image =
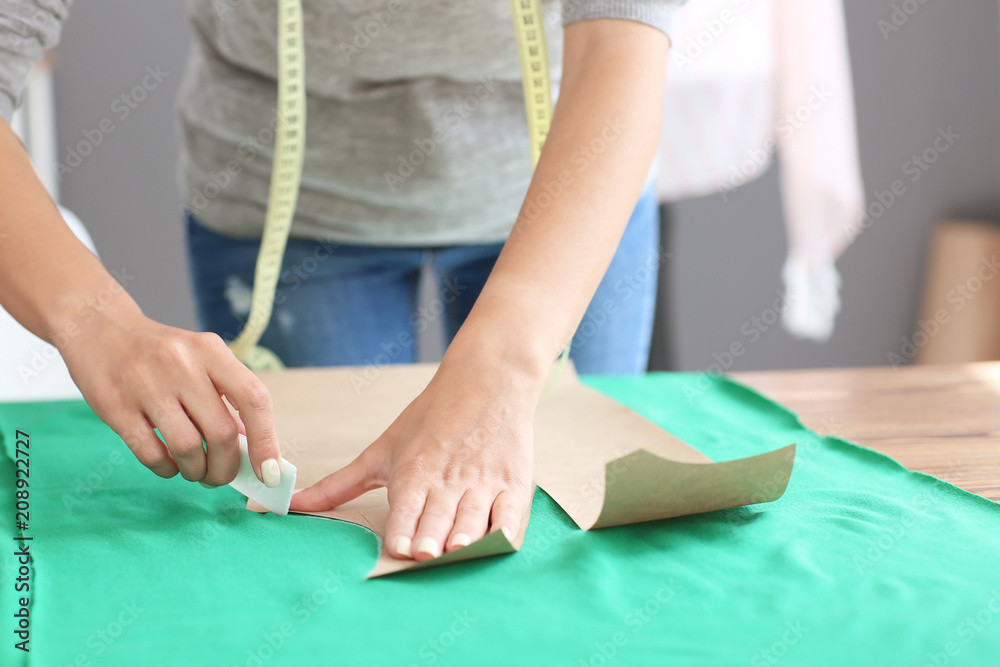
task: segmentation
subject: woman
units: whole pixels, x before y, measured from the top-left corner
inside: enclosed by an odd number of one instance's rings
[[[390,507],[386,544],[393,556],[422,560],[467,545],[489,531],[502,530],[519,545],[532,504],[532,415],[553,361],[571,340],[580,372],[642,372],[648,351],[658,254],[656,207],[647,178],[657,139],[672,1],[572,0],[544,4],[552,63],[563,62],[560,92],[542,157],[532,175],[510,6],[504,1],[454,3],[303,0],[308,124],[302,186],[272,323],[261,342],[290,365],[372,365],[413,360],[413,337],[438,313],[451,342],[429,387],[353,463],[294,496],[292,510],[330,509],[376,487],[387,486]],[[195,37],[178,108],[182,140],[179,167],[198,310],[207,333],[190,333],[150,321],[123,291],[94,317],[81,322],[80,307],[114,280],[66,228],[7,124],[0,124],[0,300],[29,329],[57,346],[89,405],[154,473],[214,485],[229,483],[237,472],[237,431],[245,428],[255,470],[265,484],[277,485],[279,449],[267,390],[225,346],[242,325],[266,206],[276,89],[275,4],[272,0],[188,3]],[[57,38],[65,3],[0,1],[3,30],[20,33],[0,66],[0,110],[8,121],[27,70]],[[438,307],[421,311],[415,303],[417,275],[428,265],[443,282]],[[229,415],[223,396],[240,412],[238,421]]]

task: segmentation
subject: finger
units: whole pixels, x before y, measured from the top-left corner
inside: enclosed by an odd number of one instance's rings
[[[182,405],[201,434],[207,446],[207,464],[206,475],[202,481],[204,485],[219,486],[230,483],[235,478],[239,468],[239,432],[237,422],[223,402],[213,385],[206,381],[199,394],[182,395]]]
[[[501,530],[512,545],[519,549],[523,539],[523,533],[530,506],[530,496],[523,498],[511,491],[506,490],[498,494],[492,505],[491,518],[491,532]]]
[[[235,419],[238,426],[239,433],[246,436],[246,428],[236,409],[232,406],[232,402],[223,394],[222,397],[227,410],[232,416]]]
[[[294,495],[291,500],[290,511],[323,511],[337,507],[381,485],[372,477],[368,462],[363,454],[343,468],[327,476],[318,482]]]
[[[397,558],[412,558],[412,540],[426,501],[426,490],[421,488],[412,486],[400,488],[389,484],[388,495],[390,510],[386,528],[386,543],[389,553]]]
[[[428,497],[418,523],[417,529],[412,541],[414,546],[412,550],[413,558],[418,561],[428,560],[442,555],[444,542],[454,528],[459,495],[445,491],[432,491]]]
[[[458,505],[454,526],[447,540],[446,550],[451,551],[468,545],[484,536],[488,526],[491,504],[489,496],[485,493],[477,489],[469,489],[463,496]]]
[[[140,463],[162,478],[170,478],[178,474],[178,468],[164,445],[156,435],[146,418],[142,416],[127,427],[116,431]]]
[[[170,409],[150,419],[160,431],[169,452],[183,477],[190,481],[199,481],[205,477],[207,468],[206,455],[201,434],[195,426],[181,405],[177,403]]]
[[[218,349],[212,363],[208,365],[210,376],[218,391],[226,396],[235,409],[239,411],[241,420],[245,424],[250,459],[257,477],[268,487],[276,487],[280,482],[280,453],[278,439],[274,424],[271,396],[264,384],[245,366],[237,360],[219,338]]]

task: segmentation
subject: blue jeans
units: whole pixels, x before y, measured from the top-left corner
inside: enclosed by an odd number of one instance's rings
[[[443,247],[382,247],[350,246],[314,240],[289,239],[285,255],[272,318],[260,344],[277,354],[287,366],[379,365],[415,362],[416,338],[440,319],[449,342],[472,308],[504,244],[500,243]],[[658,269],[660,264],[658,204],[653,190],[648,187],[638,202],[612,262],[572,340],[571,357],[580,373],[642,373],[647,367],[653,320]],[[239,333],[249,312],[254,270],[260,241],[230,238],[207,230],[189,211],[186,216],[188,247],[195,299],[201,326],[231,341]],[[423,266],[430,266],[437,281],[437,294],[426,304],[417,304],[418,281]]]

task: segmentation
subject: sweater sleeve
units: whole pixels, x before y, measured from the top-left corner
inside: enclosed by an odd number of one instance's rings
[[[62,24],[66,17],[72,0],[0,0],[0,117],[9,123],[15,109],[19,106],[23,89],[34,65],[58,42]]]
[[[677,7],[683,4],[687,0],[562,0],[563,25],[566,26],[577,21],[592,19],[610,18],[625,19],[644,23],[660,30],[670,37],[673,24],[673,18]]]

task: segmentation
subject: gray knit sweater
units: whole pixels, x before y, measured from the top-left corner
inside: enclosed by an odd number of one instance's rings
[[[442,245],[499,241],[507,237],[530,179],[531,163],[515,41],[508,0],[304,0],[308,133],[302,183],[292,235],[367,245]],[[194,38],[177,104],[181,140],[177,173],[182,201],[209,229],[239,237],[259,236],[264,222],[273,147],[276,98],[276,0],[187,0]],[[71,0],[0,0],[0,115],[9,120],[33,63],[55,44]],[[562,26],[584,19],[617,18],[642,22],[668,33],[675,0],[543,0],[553,82],[557,89],[562,51]]]

